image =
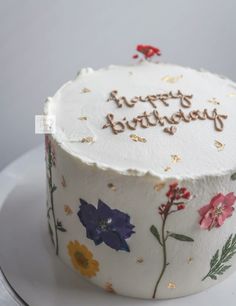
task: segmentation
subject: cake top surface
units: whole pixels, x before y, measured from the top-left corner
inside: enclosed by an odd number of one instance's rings
[[[203,71],[199,71],[174,65],[144,61],[131,66],[111,66],[95,71],[90,68],[82,69],[76,79],[67,83],[59,89],[53,98],[48,98],[45,107],[45,114],[56,116],[56,132],[54,136],[57,141],[64,149],[84,162],[105,169],[112,169],[123,174],[136,175],[143,175],[149,173],[160,178],[167,177],[185,178],[220,174],[236,168],[236,84],[225,78]]]

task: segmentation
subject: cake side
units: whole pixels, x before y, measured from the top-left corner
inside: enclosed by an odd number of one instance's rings
[[[169,178],[160,180],[152,176],[130,176],[111,171],[89,166],[84,163],[64,150],[52,138],[48,138],[46,155],[47,165],[48,185],[47,208],[50,233],[57,255],[72,269],[93,283],[110,292],[135,297],[150,299],[154,298],[158,299],[179,297],[201,291],[223,280],[236,270],[236,234],[235,230],[236,214],[234,210],[236,199],[236,184],[233,176],[227,174],[209,178],[204,177],[193,180],[182,180],[178,182]],[[214,258],[216,264],[215,268],[211,265]],[[221,260],[222,253],[225,257]]]

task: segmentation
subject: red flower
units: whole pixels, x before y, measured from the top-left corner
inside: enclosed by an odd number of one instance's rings
[[[191,195],[189,191],[184,187],[179,187],[177,181],[173,181],[169,186],[169,189],[166,194],[168,201],[166,204],[161,204],[158,209],[158,211],[160,215],[165,217],[171,213],[177,212],[177,211],[185,209],[186,205],[185,205],[184,201],[189,199]]]
[[[226,219],[232,216],[233,210],[234,212],[234,207],[231,207],[235,204],[236,198],[236,197],[233,192],[224,195],[220,193],[213,197],[209,204],[206,205],[199,209],[199,213],[201,217],[199,224],[202,229],[206,229],[210,230],[215,227],[219,227],[222,226]]]
[[[180,204],[178,205],[177,206],[177,210],[181,210],[185,208],[185,205],[184,204]]]
[[[137,44],[136,50],[142,54],[144,55],[145,59],[147,59],[151,58],[156,55],[156,56],[160,56],[161,54],[160,49],[157,48],[153,46],[149,45],[145,45],[139,44],[138,46]],[[138,54],[134,54],[136,55],[133,55],[133,58],[138,58]]]
[[[170,184],[168,192],[167,191],[166,196],[172,201],[177,200],[184,199],[188,200],[189,199],[191,195],[189,191],[184,187],[180,188],[178,186],[178,182],[172,182],[174,183]]]

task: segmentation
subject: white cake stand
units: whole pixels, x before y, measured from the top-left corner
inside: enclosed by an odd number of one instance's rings
[[[236,306],[236,273],[222,283],[202,293],[183,298],[170,300],[152,301],[141,300],[122,297],[107,293],[86,282],[68,268],[56,257],[47,232],[45,197],[45,188],[44,155],[42,146],[28,153],[7,167],[0,175],[0,266],[7,280],[13,289],[25,303],[31,306],[132,306],[156,305],[163,306],[221,306],[225,304],[229,306]],[[0,305],[14,305],[6,302]]]

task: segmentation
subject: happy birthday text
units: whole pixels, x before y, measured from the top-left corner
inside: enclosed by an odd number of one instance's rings
[[[148,96],[136,96],[129,100],[123,96],[119,96],[117,90],[113,90],[109,95],[108,101],[114,101],[119,109],[124,106],[133,107],[138,103],[148,103],[155,109],[149,113],[145,111],[142,113],[129,120],[125,117],[117,120],[112,112],[106,115],[106,123],[103,127],[103,129],[110,127],[113,133],[116,135],[123,132],[127,129],[133,131],[140,127],[145,128],[154,127],[158,125],[163,127],[167,125],[177,125],[182,122],[189,123],[196,120],[209,120],[213,122],[216,131],[223,131],[224,127],[224,120],[226,120],[228,116],[224,114],[220,114],[216,108],[210,111],[206,109],[202,110],[193,110],[187,113],[184,112],[180,109],[169,116],[161,115],[157,109],[157,104],[160,103],[168,107],[173,100],[178,100],[180,104],[179,106],[186,109],[191,107],[193,95],[189,95],[183,94],[179,89],[175,94],[171,91],[167,93],[147,95]],[[164,128],[165,133],[170,129]],[[174,133],[168,133],[172,135]]]

